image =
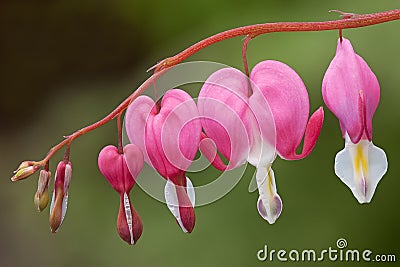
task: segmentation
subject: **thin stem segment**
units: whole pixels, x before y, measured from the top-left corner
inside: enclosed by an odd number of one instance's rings
[[[57,151],[67,144],[71,142],[75,139],[91,131],[100,127],[116,117],[119,113],[124,111],[129,105],[135,99],[140,95],[151,85],[169,70],[170,68],[165,69],[155,73],[151,76],[127,98],[116,108],[110,113],[106,116],[98,121],[79,130],[68,136],[66,136],[64,140],[53,147],[49,151],[45,158],[36,164],[44,166]]]
[[[122,137],[122,128],[121,119],[122,113],[121,111],[118,115],[117,120],[118,137],[118,150],[119,154],[123,154],[123,150]]]
[[[252,36],[251,35],[247,35],[244,40],[242,46],[242,57],[245,73],[248,78],[249,76],[249,70],[247,56],[247,50],[248,44],[252,38]]]

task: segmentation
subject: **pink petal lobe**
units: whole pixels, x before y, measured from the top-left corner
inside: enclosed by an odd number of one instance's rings
[[[199,147],[199,149],[201,152],[209,161],[215,168],[221,171],[223,171],[227,169],[227,165],[223,162],[220,156],[218,155],[217,150],[215,143],[212,139],[207,137],[204,133],[202,133],[201,140]]]
[[[125,192],[129,192],[135,184],[135,181],[130,172],[124,158],[124,154],[119,154],[118,150],[115,146],[109,145],[102,149],[99,155],[98,160],[98,165],[101,172],[106,178],[114,189],[121,194]]]
[[[142,153],[139,147],[133,144],[127,144],[123,149],[124,155],[123,153],[124,159],[131,175],[135,180],[137,176],[138,176],[143,167],[144,163],[144,158]]]
[[[175,89],[167,92],[163,98],[161,106],[161,110],[159,115],[162,115],[164,120],[158,124],[157,123],[153,125],[154,129],[162,125],[160,129],[162,150],[165,154],[167,162],[164,164],[168,167],[167,163],[172,166],[168,174],[169,177],[174,177],[179,172],[187,170],[191,164],[197,152],[201,136],[201,124],[196,104],[189,94],[183,91]]]
[[[276,147],[278,152],[281,157],[286,158],[290,157],[295,154],[296,149],[300,144],[306,129],[309,113],[309,102],[307,90],[302,80],[295,71],[285,64],[277,61],[269,60],[258,63],[251,72],[250,78],[261,92],[268,103],[274,119],[276,130]]]
[[[320,133],[324,119],[324,111],[322,107],[321,107],[316,111],[314,112],[312,116],[311,116],[306,128],[303,147],[301,154],[294,154],[288,155],[284,158],[287,159],[294,160],[301,159],[308,156],[312,151],[315,145],[320,134]]]
[[[164,177],[173,177],[187,169],[195,156],[200,140],[201,128],[196,105],[191,97],[185,92],[181,90],[175,89],[167,92],[163,97],[160,107],[157,107],[153,100],[148,97],[143,96],[136,99],[128,108],[126,115],[126,130],[131,143],[138,145],[142,151],[146,162],[153,167]]]
[[[248,96],[248,80],[246,76],[238,70],[231,68],[225,68],[217,71],[210,76],[203,85],[199,94],[198,103],[198,107],[202,125],[207,136],[213,140],[217,148],[225,158],[229,160],[228,170],[234,168],[244,163],[247,157],[251,141],[250,132]]]
[[[142,95],[133,101],[129,106],[126,112],[125,119],[125,128],[129,139],[131,143],[137,145],[143,153],[144,159],[150,166],[153,166],[150,161],[149,156],[146,149],[145,143],[146,129],[146,125],[147,121],[150,117],[154,116],[154,110],[153,110],[155,103],[150,97]]]
[[[378,104],[380,93],[379,84],[376,77],[365,61],[355,53],[349,40],[343,38],[342,42],[338,41],[336,54],[329,66],[324,77],[322,87],[322,92],[324,100],[329,109],[333,112],[340,122],[343,136],[347,132],[353,143],[357,143],[363,135],[365,128],[368,136],[372,137],[372,118]],[[363,92],[365,103],[365,123],[363,120],[363,114],[360,114],[359,103],[359,91]]]
[[[365,108],[364,119],[365,120],[364,125],[367,137],[370,142],[372,139],[372,119],[375,112],[379,103],[380,97],[380,88],[379,83],[375,75],[364,60],[360,56],[356,55],[358,61],[360,66],[361,72],[363,75],[362,77],[363,87],[362,89]]]

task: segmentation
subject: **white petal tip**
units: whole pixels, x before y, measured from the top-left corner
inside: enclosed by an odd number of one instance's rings
[[[176,185],[169,180],[167,180],[167,182],[165,186],[165,191],[164,189],[166,203],[168,208],[175,218],[178,224],[184,233],[189,233],[189,232],[185,227],[182,221],[180,211],[177,193],[176,189]],[[193,208],[195,205],[195,191],[192,183],[189,178],[186,178],[186,191]]]
[[[385,152],[381,149],[373,145],[373,143],[366,140],[362,140],[356,144],[351,143],[351,141],[347,140],[345,148],[341,151],[337,153],[335,160],[335,173],[351,190],[354,196],[360,204],[370,203],[379,182],[388,169],[388,164]]]
[[[275,222],[279,217],[282,211],[282,202],[279,196],[280,195],[275,195],[270,201],[266,201],[266,203],[265,204],[259,196],[259,198],[257,202],[257,207],[258,211],[262,218],[268,222],[270,224],[274,224]]]

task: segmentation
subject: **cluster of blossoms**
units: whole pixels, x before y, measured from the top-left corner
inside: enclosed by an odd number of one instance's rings
[[[117,221],[117,230],[122,239],[131,244],[136,243],[142,232],[142,221],[131,203],[129,194],[145,162],[157,171],[166,181],[164,192],[167,206],[184,232],[191,233],[195,225],[195,188],[186,173],[199,149],[214,167],[221,171],[234,169],[247,162],[256,167],[256,179],[259,196],[256,206],[261,217],[271,224],[277,220],[282,210],[282,200],[278,193],[272,164],[277,155],[285,160],[297,160],[306,157],[312,152],[320,133],[324,118],[323,107],[318,108],[309,118],[309,99],[305,85],[297,73],[287,65],[278,61],[268,60],[257,64],[248,76],[233,68],[223,68],[213,73],[203,84],[196,103],[189,94],[179,89],[170,90],[157,102],[147,96],[139,96],[128,107],[125,117],[125,126],[130,143],[124,147],[106,146],[100,153],[98,159],[99,169],[120,197],[120,203]],[[372,144],[372,118],[379,102],[380,90],[377,78],[363,59],[355,53],[348,39],[339,38],[336,54],[325,74],[322,85],[323,100],[339,121],[346,147],[336,155],[334,168],[336,174],[351,190],[356,199],[361,203],[370,202],[378,183],[387,170],[387,160],[384,151]],[[50,211],[50,225],[53,232],[58,230],[63,220],[67,207],[68,192],[72,171],[72,166],[67,157],[57,165]],[[47,164],[40,173],[35,203],[40,211],[47,206],[50,175]],[[20,180],[39,170],[42,166],[32,162],[24,162],[17,170],[13,180]],[[296,152],[304,137],[301,154]],[[227,159],[226,165],[220,155]]]

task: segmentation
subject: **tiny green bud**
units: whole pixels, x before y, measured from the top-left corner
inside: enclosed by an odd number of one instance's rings
[[[14,172],[14,176],[10,179],[13,181],[16,181],[24,179],[30,176],[44,166],[40,164],[40,163],[32,161],[23,161],[19,166]]]

